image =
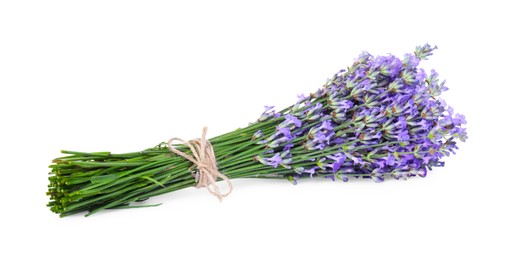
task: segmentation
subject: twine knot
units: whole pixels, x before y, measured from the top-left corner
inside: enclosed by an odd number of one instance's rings
[[[175,137],[168,140],[167,146],[170,151],[181,156],[190,161],[197,167],[198,172],[195,176],[196,183],[196,188],[206,187],[211,194],[217,197],[220,201],[231,193],[233,188],[231,182],[228,177],[218,171],[218,168],[216,164],[216,160],[213,148],[210,142],[206,139],[207,127],[204,127],[202,133],[202,137],[188,141]],[[192,153],[192,156],[178,150],[172,144],[173,141],[180,141],[190,149]],[[229,190],[225,193],[221,192],[217,184],[217,179],[219,178],[226,182]]]

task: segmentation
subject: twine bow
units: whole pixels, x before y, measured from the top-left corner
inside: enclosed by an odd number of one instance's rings
[[[206,187],[211,194],[217,197],[220,201],[231,193],[233,188],[231,182],[228,177],[218,171],[216,160],[213,148],[210,142],[205,137],[207,131],[207,127],[204,127],[202,133],[202,137],[188,141],[175,137],[168,140],[167,145],[168,149],[172,152],[183,157],[188,160],[194,163],[198,170],[198,172],[195,176],[196,183],[196,188]],[[172,144],[173,141],[180,141],[190,149],[192,153],[192,156],[178,150]],[[217,184],[217,178],[221,179],[227,183],[228,190],[225,194],[221,192]]]

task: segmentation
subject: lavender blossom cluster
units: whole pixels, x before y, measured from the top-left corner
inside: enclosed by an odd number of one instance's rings
[[[293,182],[304,176],[312,177],[319,176],[346,181],[351,177],[370,178],[377,182],[382,182],[387,175],[397,179],[405,179],[415,176],[425,177],[429,168],[444,165],[443,158],[458,149],[456,140],[466,141],[465,117],[457,113],[437,96],[448,89],[445,85],[445,81],[439,81],[437,73],[432,70],[429,74],[418,66],[420,61],[428,58],[436,48],[426,44],[400,59],[392,55],[374,57],[366,52],[362,53],[350,67],[337,73],[321,88],[307,97],[300,95],[297,104],[277,113],[272,107],[266,107],[266,111],[261,115],[259,122],[275,122],[275,128],[258,130],[253,136],[252,140],[263,147],[263,152],[255,157],[260,163],[282,169],[280,175],[289,177]]]

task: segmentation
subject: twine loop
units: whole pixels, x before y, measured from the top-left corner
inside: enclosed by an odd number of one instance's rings
[[[196,188],[206,187],[209,192],[221,201],[232,192],[233,187],[229,178],[223,174],[219,172],[216,164],[216,160],[213,148],[210,142],[206,139],[207,127],[204,127],[203,129],[201,138],[194,139],[189,141],[186,141],[180,138],[176,137],[169,139],[167,143],[167,146],[170,151],[192,162],[197,167],[198,172],[195,176],[196,183]],[[179,141],[188,147],[191,151],[192,155],[187,154],[175,148],[172,143],[174,141]],[[224,193],[221,192],[217,182],[218,177],[219,178],[226,182],[228,187],[228,191]]]

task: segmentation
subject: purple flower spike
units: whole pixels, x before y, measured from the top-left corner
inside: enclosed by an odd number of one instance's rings
[[[292,129],[296,128],[296,127],[300,128],[302,126],[302,122],[295,116],[288,114],[284,116],[285,120],[285,121],[280,124],[279,127],[282,128],[288,127]]]
[[[429,168],[444,166],[443,157],[456,153],[458,140],[465,141],[468,137],[464,126],[467,122],[464,116],[455,112],[438,96],[448,89],[444,81],[439,80],[439,74],[433,70],[429,73],[418,67],[420,62],[431,56],[436,48],[427,44],[416,48],[414,53],[404,55],[403,60],[391,55],[375,57],[366,52],[362,53],[348,69],[339,71],[318,90],[307,97],[300,94],[298,103],[283,112],[280,123],[262,145],[271,152],[263,153],[263,157],[274,156],[267,159],[261,159],[263,163],[273,166],[280,165],[291,169],[289,174],[317,176],[347,181],[349,176],[361,177],[381,183],[387,175],[397,179],[406,179],[416,176],[425,177]],[[268,107],[265,113],[273,115],[273,107]]]
[[[276,168],[281,162],[282,164],[282,158],[281,158],[279,153],[277,153],[272,156],[273,157],[268,158],[264,158],[257,156],[256,158],[260,163],[271,166],[274,168]]]

